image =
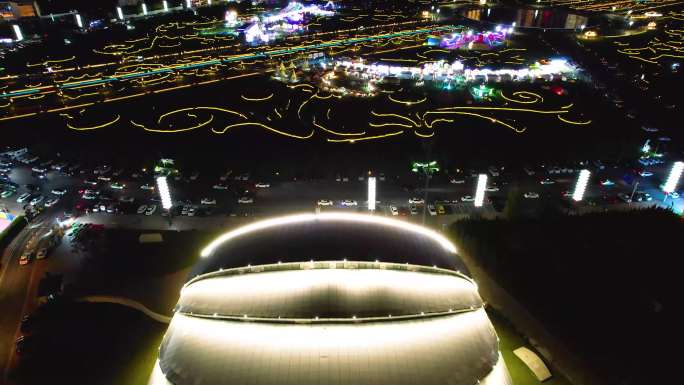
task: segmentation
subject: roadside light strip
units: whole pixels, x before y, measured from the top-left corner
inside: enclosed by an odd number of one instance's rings
[[[80,131],[85,131],[98,129],[102,128],[107,127],[116,123],[120,120],[120,115],[117,115],[115,119],[106,123],[94,126],[88,127],[76,127],[72,125],[68,122],[66,123],[67,127],[73,130]]]
[[[487,182],[487,175],[485,174],[479,174],[478,179],[476,190],[476,193],[474,203],[475,207],[482,207],[483,205],[484,199],[484,195]]]
[[[202,250],[200,255],[205,258],[210,256],[214,250],[224,243],[240,236],[266,229],[272,227],[290,225],[301,223],[321,221],[338,221],[362,223],[371,223],[406,230],[426,236],[436,241],[447,251],[455,254],[457,251],[455,246],[445,237],[427,228],[406,222],[378,216],[372,216],[368,215],[336,212],[337,213],[303,214],[298,214],[267,219],[249,224],[223,234],[217,238]]]
[[[580,171],[578,178],[572,198],[573,200],[578,202],[582,200],[584,196],[590,175],[591,174],[589,170],[584,169]]]

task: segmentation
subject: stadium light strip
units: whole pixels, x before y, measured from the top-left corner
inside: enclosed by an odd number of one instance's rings
[[[172,202],[166,176],[159,176],[156,180],[160,196],[162,203],[162,207],[168,211],[172,206]]]
[[[487,182],[487,175],[485,174],[479,174],[478,179],[476,190],[475,200],[474,203],[475,207],[482,207],[483,205],[484,199],[484,195]]]
[[[580,171],[578,178],[572,198],[576,201],[581,201],[584,196],[590,175],[590,170],[584,169]]]
[[[669,194],[675,191],[683,170],[684,170],[684,162],[680,161],[676,161],[673,165],[668,178],[662,190],[666,193]]]
[[[290,225],[300,223],[320,221],[340,221],[377,224],[409,231],[428,237],[436,241],[446,250],[452,253],[457,253],[456,247],[445,237],[430,229],[410,223],[382,217],[360,214],[334,212],[336,213],[302,214],[297,214],[272,218],[256,222],[246,225],[225,233],[220,236],[213,241],[201,251],[201,256],[206,257],[210,256],[216,248],[222,244],[240,236],[266,229],[272,227]]]

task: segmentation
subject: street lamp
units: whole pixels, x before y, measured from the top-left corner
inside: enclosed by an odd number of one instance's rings
[[[376,178],[374,177],[368,177],[368,210],[372,212],[376,211]]]
[[[166,176],[159,176],[156,180],[158,189],[160,196],[163,209],[167,210],[168,214],[169,221],[169,225],[171,225],[171,215],[172,201],[168,184]]]
[[[486,174],[479,174],[478,176],[478,180],[476,188],[476,193],[474,203],[475,207],[483,207],[485,188],[486,190],[487,178],[488,178]]]
[[[424,200],[423,205],[423,224],[425,224],[426,218],[426,210],[428,199],[428,191],[430,175],[435,172],[439,172],[439,167],[437,161],[429,161],[431,162],[424,163],[414,162],[412,165],[412,172],[418,173],[420,172],[424,174],[425,178]]]

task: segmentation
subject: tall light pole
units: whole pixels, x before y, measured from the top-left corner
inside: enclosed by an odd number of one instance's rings
[[[572,196],[573,200],[578,202],[582,200],[584,196],[590,175],[590,170],[584,169],[580,171],[576,185]]]
[[[166,176],[159,176],[156,180],[158,189],[160,196],[163,209],[167,211],[169,223],[169,227],[171,224],[172,219],[171,215],[172,201],[168,184]]]
[[[121,7],[116,7],[116,10],[118,18],[123,21],[124,19],[123,11]]]
[[[474,207],[483,207],[485,188],[486,190],[487,178],[488,178],[486,174],[479,174],[476,189],[476,194],[474,200]]]
[[[670,194],[675,191],[680,178],[684,169],[684,162],[680,161],[676,161],[673,165],[667,180],[663,186],[662,190],[665,194],[664,202]]]
[[[440,170],[437,161],[431,161],[424,163],[414,162],[412,165],[412,172],[421,173],[425,176],[424,200],[423,205],[423,214],[422,221],[424,225],[426,221],[426,209],[428,202],[428,194],[429,180],[432,174]]]
[[[18,24],[13,24],[12,27],[15,35],[16,41],[22,41],[24,38],[21,30]]]
[[[368,209],[372,214],[376,209],[376,178],[374,177],[368,177]]]

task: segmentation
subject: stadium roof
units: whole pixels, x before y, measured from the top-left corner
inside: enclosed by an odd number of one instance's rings
[[[329,213],[331,214],[307,214],[282,217],[256,223],[228,232],[207,247],[202,253],[205,258],[198,263],[191,275],[194,276],[221,269],[270,263],[330,260],[380,261],[385,262],[406,263],[444,268],[467,273],[467,269],[456,253],[456,249],[446,238],[435,232],[403,221],[357,214]]]

